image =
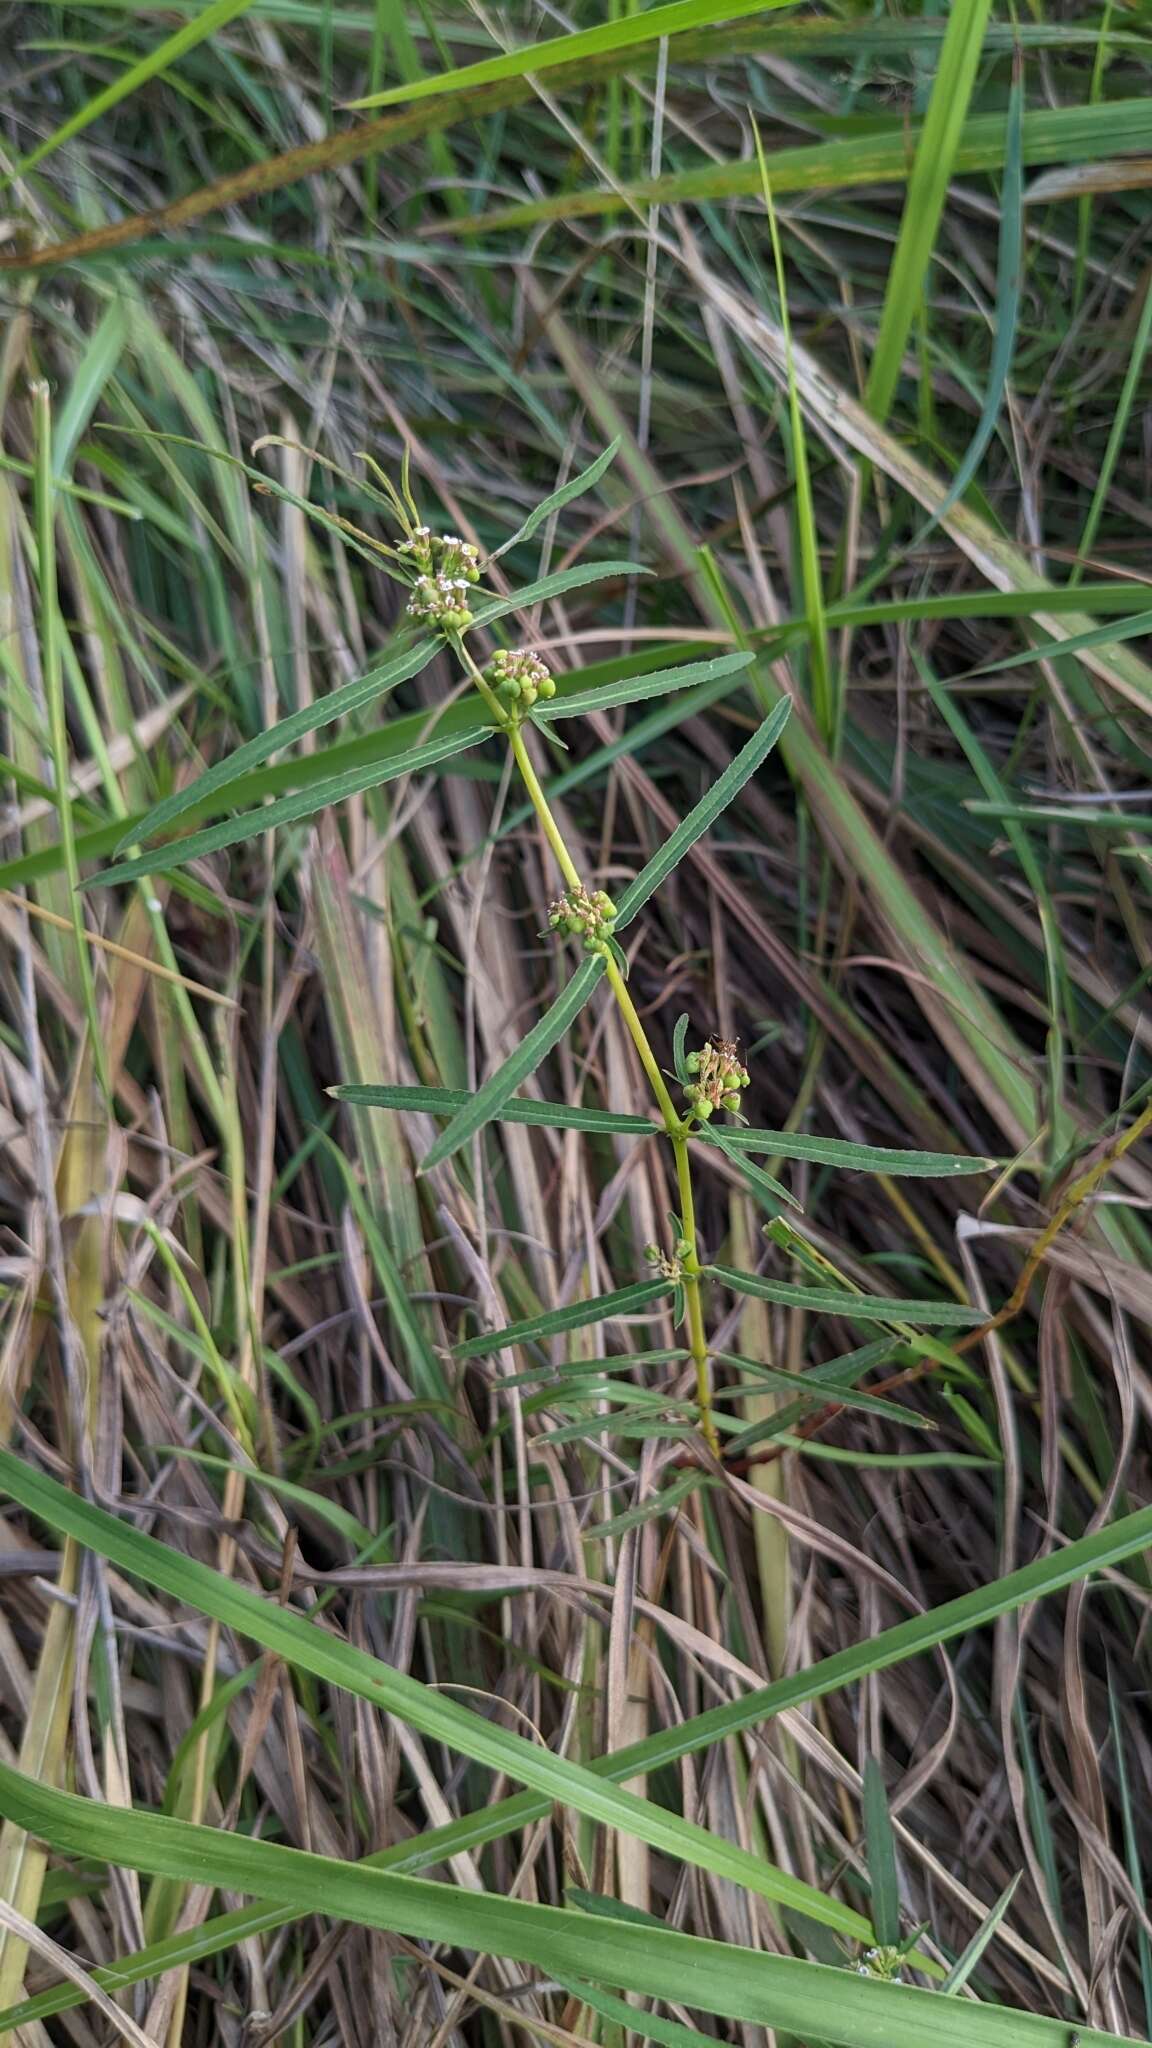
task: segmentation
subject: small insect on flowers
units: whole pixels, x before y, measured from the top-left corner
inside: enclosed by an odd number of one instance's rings
[[[725,1040],[713,1035],[702,1050],[690,1053],[685,1062],[686,1071],[692,1078],[684,1088],[690,1116],[705,1122],[720,1108],[738,1114],[741,1107],[741,1092],[749,1085],[750,1076],[743,1064],[740,1040]]]

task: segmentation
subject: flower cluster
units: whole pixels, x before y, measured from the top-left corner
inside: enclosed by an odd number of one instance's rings
[[[691,1247],[687,1239],[677,1238],[673,1254],[669,1257],[657,1244],[650,1244],[644,1248],[644,1259],[661,1278],[676,1282],[682,1278],[684,1259],[690,1255]]]
[[[398,553],[409,560],[418,572],[412,585],[407,610],[413,619],[445,629],[461,629],[471,623],[470,591],[480,578],[479,554],[475,546],[456,535],[434,536],[427,526],[420,526],[399,546]]]
[[[527,648],[513,651],[499,650],[483,671],[484,679],[510,713],[519,718],[531,710],[538,698],[549,700],[556,694],[556,684],[547,666],[536,653]]]
[[[614,901],[602,890],[589,892],[582,884],[568,890],[549,907],[549,927],[558,934],[582,937],[585,950],[591,953],[608,951],[607,942],[613,930],[617,911]]]
[[[857,1963],[849,1966],[858,1974],[888,1982],[903,1982],[901,1966],[904,1960],[903,1952],[898,1947],[872,1947],[865,1951]]]
[[[749,1075],[742,1063],[738,1044],[713,1038],[701,1051],[690,1053],[685,1062],[687,1072],[694,1078],[685,1085],[684,1093],[692,1116],[706,1122],[719,1108],[738,1113],[741,1105],[741,1091],[749,1085]]]

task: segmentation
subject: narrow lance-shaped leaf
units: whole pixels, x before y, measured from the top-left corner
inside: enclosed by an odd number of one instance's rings
[[[791,710],[791,700],[784,696],[714,784],[687,815],[618,900],[617,932],[626,926],[694,844],[715,821],[765,759],[781,735]]]
[[[618,435],[588,467],[537,504],[517,531],[493,553],[490,559],[496,560],[532,536],[553,513],[594,487],[610,466],[620,446]]]
[[[422,1161],[420,1170],[425,1173],[452,1155],[499,1112],[512,1093],[531,1074],[570,1027],[606,969],[602,955],[588,955],[559,996],[505,1062],[457,1112]]]
[[[808,1134],[724,1126],[723,1147],[732,1153],[771,1153],[779,1157],[892,1176],[948,1178],[987,1172],[1000,1164],[994,1158],[882,1148]],[[654,1135],[662,1127],[646,1117],[575,1106],[549,1100],[508,1098],[490,1120],[639,1137]],[[433,1115],[454,1115],[473,1099],[466,1091],[443,1088],[406,1087],[383,1084],[346,1084],[329,1089],[331,1095],[361,1106],[426,1112]],[[708,1143],[717,1135],[700,1129],[694,1134]]]
[[[536,706],[533,715],[538,722],[554,722],[571,717],[582,716],[697,686],[743,670],[755,659],[751,653],[739,652],[639,676],[594,690],[551,699]]]
[[[187,862],[309,816],[348,797],[408,775],[417,774],[477,745],[483,733],[450,734],[397,756],[358,767],[188,836],[116,865],[84,883],[85,888],[122,883],[147,874],[169,871]]]
[[[900,1940],[899,1890],[894,1837],[883,1776],[875,1757],[869,1756],[864,1764],[863,1793],[867,1867],[871,1899],[873,1923],[879,1945],[896,1947]]]
[[[737,1292],[780,1305],[807,1309],[813,1313],[838,1314],[855,1320],[913,1323],[955,1327],[977,1324],[983,1320],[981,1313],[954,1302],[891,1298],[865,1294],[855,1294],[847,1290],[811,1288],[770,1280],[715,1263],[702,1270]]]
[[[573,590],[612,578],[623,578],[652,573],[643,565],[625,560],[608,560],[579,564],[566,570],[555,572],[517,591],[513,596],[476,604],[473,610],[473,625],[485,626],[507,615],[527,609]]]
[[[439,641],[427,639],[408,647],[363,676],[313,701],[255,736],[180,790],[155,805],[123,835],[114,850],[152,838],[186,811],[204,804],[208,797],[306,735],[369,704],[394,687],[418,674],[442,648]]]
[[[877,1147],[811,1134],[748,1128],[724,1128],[725,1147],[735,1152],[769,1153],[778,1157],[895,1177],[929,1177],[948,1178],[987,1172],[1000,1164],[995,1158]]]
[[[48,1787],[0,1765],[0,1806],[26,1828],[63,1850],[182,1881],[193,1871],[200,1881],[229,1891],[258,1892],[300,1914],[320,1906],[329,1917],[518,1961],[550,1974],[606,1979],[619,1988],[691,2005],[707,2012],[858,2048],[920,2048],[929,2039],[939,2048],[1068,2048],[1067,2021],[947,1999],[915,1986],[882,1983],[845,1970],[702,1938],[665,1927],[618,1920],[418,1879],[137,1808],[122,1809]],[[1126,2048],[1120,2036],[1085,2029],[1084,2048]]]
[[[730,1160],[754,1195],[768,1206],[772,1214],[777,1214],[781,1205],[802,1211],[802,1203],[774,1177],[749,1162],[738,1149],[728,1144],[728,1129],[706,1125],[698,1128],[698,1134],[705,1142],[719,1150]]]
[[[506,1100],[493,1120],[547,1128],[570,1128],[592,1133],[646,1137],[658,1133],[663,1127],[641,1116],[527,1098]],[[468,1091],[445,1088],[375,1084],[343,1084],[330,1087],[327,1094],[358,1106],[453,1116],[473,1099]]]
[[[876,1395],[869,1395],[847,1385],[835,1391],[828,1380],[816,1380],[814,1371],[796,1372],[768,1366],[738,1354],[713,1354],[740,1369],[750,1372],[766,1386],[795,1397],[800,1412],[814,1404],[826,1404],[831,1398],[840,1406],[876,1414],[897,1425],[923,1429],[937,1427],[930,1418]],[[762,1425],[757,1424],[728,1442],[727,1451],[734,1456],[758,1438]],[[861,1348],[890,1354],[893,1340],[885,1338],[874,1346]]]
[[[454,1348],[454,1355],[461,1358],[480,1356],[516,1344],[532,1341],[544,1341],[566,1331],[588,1327],[603,1321],[637,1312],[670,1292],[671,1282],[655,1278],[591,1299],[578,1301],[565,1306],[474,1337]]]

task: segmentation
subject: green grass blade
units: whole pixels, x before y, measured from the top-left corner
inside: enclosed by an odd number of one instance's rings
[[[536,706],[533,714],[538,722],[552,722],[570,717],[582,716],[701,685],[738,672],[748,667],[755,658],[753,654],[741,652],[632,678],[594,690],[558,697]]]
[[[649,1136],[659,1132],[663,1127],[640,1116],[530,1099],[505,1100],[493,1120],[556,1129],[567,1128],[608,1135]],[[453,1116],[473,1100],[467,1091],[442,1088],[395,1086],[380,1084],[343,1084],[328,1089],[329,1095],[356,1105],[404,1111],[419,1111],[438,1116]]]
[[[296,1614],[131,1528],[32,1470],[7,1450],[0,1450],[0,1485],[55,1528],[114,1561],[305,1670],[392,1713],[429,1738],[519,1782],[606,1825],[623,1830],[674,1856],[725,1877],[759,1895],[793,1907],[846,1932],[859,1933],[861,1917],[764,1861],[688,1821],[511,1732]]]
[[[940,1990],[946,1994],[956,1995],[964,1987],[975,1970],[993,1938],[1011,1903],[1019,1884],[1022,1873],[1018,1872],[1008,1883],[990,1912],[940,1986]]]
[[[310,816],[353,795],[372,789],[404,776],[417,774],[475,746],[483,734],[448,734],[392,758],[353,769],[134,858],[118,864],[81,885],[85,888],[102,887],[133,880],[143,875],[169,871],[187,862]]]
[[[783,697],[764,720],[757,731],[619,898],[616,928],[620,932],[631,921],[681,859],[728,806],[771,751],[782,733],[791,711],[791,699]]]
[[[1112,642],[1121,642],[1134,638],[1142,638],[1152,633],[1152,611],[1146,611],[1113,624],[1096,627],[1040,644],[1015,655],[1004,657],[970,672],[970,677],[1001,673],[1046,659],[1072,655]]]
[[[604,973],[606,963],[601,955],[587,956],[555,1002],[548,1008],[505,1062],[457,1112],[421,1162],[421,1172],[427,1172],[448,1158],[498,1114],[510,1096],[535,1070],[568,1030]]]
[[[87,940],[80,890],[80,871],[70,792],[71,770],[63,671],[62,625],[57,584],[55,480],[53,471],[51,409],[48,384],[40,381],[32,392],[35,428],[35,514],[41,663],[62,859],[68,886],[67,908],[71,924],[76,982],[84,1013],[95,1072],[106,1096],[110,1089],[104,1038],[100,1023],[91,953]]]
[[[672,0],[667,4],[604,22],[593,28],[558,36],[416,82],[396,87],[348,103],[353,109],[359,110],[463,91],[517,77],[530,77],[612,51],[629,50],[639,54],[664,37],[787,5],[790,0]]]
[[[775,204],[758,126],[753,122],[753,133],[763,201],[768,220],[781,328],[784,337],[792,475],[795,497],[795,525],[800,588],[806,619],[813,716],[824,743],[835,752],[838,738],[839,714],[829,661],[819,538],[808,457],[806,428],[794,371],[792,336],[784,260]]]
[[[846,1970],[684,1934],[665,1927],[572,1911],[404,1876],[177,1819],[146,1809],[121,1809],[46,1787],[0,1764],[0,1807],[58,1849],[182,1881],[194,1870],[200,1882],[264,1896],[299,1913],[314,1912],[319,1901],[327,1917],[514,1960],[545,1972],[604,1979],[621,1989],[689,2005],[700,2011],[858,2048],[968,2048],[1069,2048],[1067,2022],[951,1999],[917,1987],[883,1983]],[[1125,2048],[1120,2036],[1082,2029],[1081,2048]]]
[[[1067,2028],[1062,2023],[939,1999],[935,1993],[866,1981],[853,1973],[713,1942],[679,1932],[435,1884],[189,1823],[142,1809],[122,1810],[45,1788],[0,1765],[0,1804],[59,1848],[179,1880],[194,1869],[202,1881],[235,1890],[259,1892],[296,1912],[313,1911],[319,1898],[328,1916],[518,1960],[544,1970],[605,1977],[621,1988],[682,2002],[725,2017],[778,2024],[841,2043],[884,2042],[886,2048],[921,2048],[927,2031],[946,2048],[1017,2048],[1066,2048]],[[1113,2048],[1118,2038],[1097,2033],[1084,2037],[1096,2048]]]
[[[814,1313],[849,1315],[852,1320],[918,1323],[940,1327],[958,1327],[977,1324],[983,1319],[980,1312],[953,1302],[890,1298],[833,1289],[808,1288],[789,1283],[773,1281],[713,1263],[702,1270],[738,1293],[789,1307],[806,1308]]]
[[[588,1773],[622,1781],[655,1770],[763,1722],[790,1707],[804,1704],[922,1653],[1100,1571],[1115,1567],[1152,1544],[1152,1510],[1149,1506],[1060,1547],[1024,1567],[854,1645],[736,1701],[730,1701],[594,1761]],[[348,1690],[368,1682],[378,1703],[410,1688],[419,1696],[425,1689],[281,1608],[120,1522],[36,1471],[9,1451],[0,1448],[0,1486],[29,1512],[140,1578]],[[404,1845],[407,1855],[433,1863],[462,1848],[480,1846],[547,1814],[552,1797],[571,1800],[569,1793],[549,1790],[541,1797],[517,1795]],[[868,1934],[868,1925],[854,1914],[852,1932]],[[817,1919],[825,1919],[831,1903],[821,1898]]]
[[[926,116],[918,134],[899,238],[890,270],[882,314],[865,393],[865,404],[879,421],[886,419],[900,376],[905,348],[924,292],[947,191],[957,160],[989,14],[990,0],[953,0]]]
[[[177,792],[157,804],[123,835],[115,850],[153,837],[189,810],[202,807],[211,796],[307,734],[368,705],[394,687],[420,673],[440,650],[439,641],[425,640],[406,649],[354,681],[314,700],[249,740]]]
[[[473,234],[523,228],[543,220],[588,217],[634,207],[699,203],[760,194],[760,173],[755,158],[705,164],[616,187],[582,188],[468,217],[444,226],[444,234]],[[907,180],[923,128],[900,117],[866,134],[773,152],[770,167],[774,199],[787,193],[840,189]],[[1152,149],[1152,111],[1147,100],[1134,97],[1100,104],[1031,109],[1024,114],[1022,142],[1024,165],[1072,164]],[[1007,148],[1007,114],[977,114],[965,123],[953,165],[953,174],[1000,170]]]
[[[481,1333],[454,1348],[454,1355],[462,1359],[485,1355],[510,1345],[546,1340],[563,1332],[590,1327],[600,1322],[635,1313],[671,1292],[671,1283],[655,1278],[594,1298],[575,1302],[559,1309],[528,1318],[496,1330]]]
[[[252,0],[213,0],[196,15],[89,100],[31,151],[0,182],[0,192],[133,93],[147,81],[175,64],[182,56],[237,18],[252,5]]]
[[[558,1977],[557,1980],[570,1995],[584,2002],[594,2011],[617,2027],[627,2029],[628,2033],[619,2037],[626,2040],[629,2036],[658,2043],[660,2048],[715,2048],[715,2036],[705,2036],[693,2028],[638,2010],[636,2006],[582,1980]]]
[[[863,1787],[866,1857],[874,1929],[879,1945],[894,1947],[900,1942],[900,1916],[899,1891],[894,1838],[883,1775],[875,1758],[870,1755],[865,1762]]]

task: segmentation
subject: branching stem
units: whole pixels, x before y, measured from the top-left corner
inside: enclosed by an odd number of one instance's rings
[[[710,1452],[719,1458],[720,1447],[712,1412],[710,1363],[703,1316],[701,1280],[689,1146],[690,1125],[680,1116],[622,972],[611,956],[606,960],[606,977],[647,1077],[674,1154],[682,1236],[689,1249],[681,1261],[690,1348],[696,1372],[697,1398],[701,1432]],[[519,721],[505,711],[458,634],[452,634],[451,643],[499,728],[506,733],[515,763],[546,840],[567,887],[579,891],[585,886],[545,795],[530,756]]]

